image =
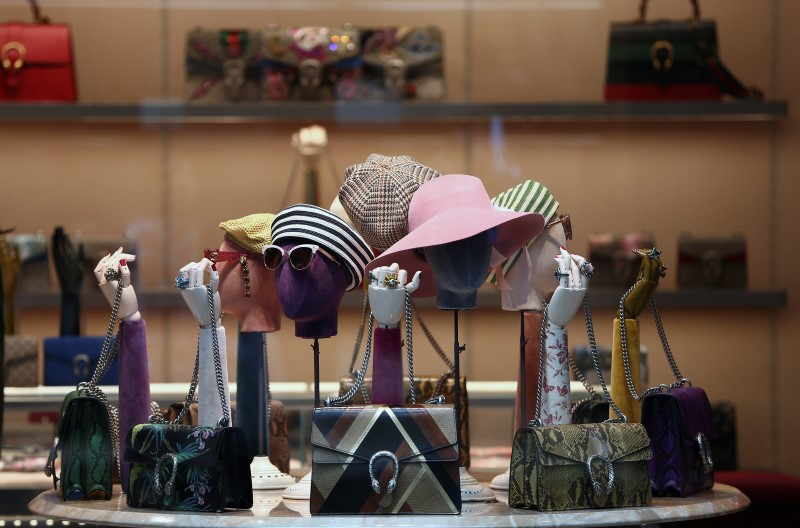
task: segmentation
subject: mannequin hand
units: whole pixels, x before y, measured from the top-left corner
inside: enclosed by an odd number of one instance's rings
[[[639,277],[631,292],[624,301],[624,310],[626,318],[637,318],[649,302],[657,287],[659,279],[666,275],[666,267],[660,262],[660,253],[655,247],[651,250],[635,250],[633,251],[642,256],[642,261],[640,267]]]
[[[405,308],[405,292],[412,293],[418,288],[421,274],[418,270],[410,283],[406,284],[407,270],[400,270],[398,264],[394,263],[390,266],[383,266],[373,270],[370,274],[370,282],[368,288],[369,301],[373,315],[380,325],[394,328],[398,325]]]
[[[106,274],[109,270],[120,274],[123,288],[119,307],[118,316],[124,321],[135,321],[142,318],[138,310],[138,301],[130,279],[130,271],[127,263],[135,260],[135,255],[123,253],[121,246],[114,254],[110,254],[100,260],[95,269],[94,273],[101,291],[109,303],[113,307],[116,291],[119,284],[117,279],[107,279]]]
[[[221,305],[218,291],[219,275],[214,264],[208,259],[204,258],[199,263],[191,262],[180,269],[176,282],[182,296],[194,317],[202,328],[221,327]],[[207,289],[203,282],[204,273],[208,268],[210,277],[209,283],[213,293],[213,299],[215,318],[213,322],[211,318]]]
[[[548,319],[550,323],[563,327],[572,319],[583,301],[588,287],[588,280],[593,272],[592,266],[582,256],[570,254],[565,248],[561,247],[559,256],[554,258],[558,264],[560,286],[556,288],[548,307]],[[562,273],[566,272],[566,276]]]

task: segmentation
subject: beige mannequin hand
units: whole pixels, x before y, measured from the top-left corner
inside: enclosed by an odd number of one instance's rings
[[[119,318],[124,321],[135,321],[142,318],[138,309],[138,301],[130,279],[130,271],[127,263],[135,260],[135,255],[124,253],[121,246],[115,253],[107,255],[99,261],[94,271],[99,287],[109,304],[113,306],[115,295],[119,283],[117,279],[106,277],[107,273],[112,272],[120,277],[122,282],[122,293],[118,313]]]
[[[198,262],[191,262],[180,269],[176,282],[183,298],[191,312],[202,328],[209,328],[213,326],[217,327],[221,326],[221,305],[218,291],[219,275],[214,264],[209,259],[205,258]],[[203,282],[205,270],[209,271],[209,283],[212,288],[215,319],[212,323],[207,289]]]
[[[397,327],[404,311],[405,305],[405,292],[413,293],[419,286],[421,272],[417,271],[411,281],[406,285],[407,274],[406,270],[400,270],[398,263],[394,263],[390,266],[384,266],[374,269],[370,274],[370,280],[368,288],[369,301],[373,315],[380,325],[387,327]]]

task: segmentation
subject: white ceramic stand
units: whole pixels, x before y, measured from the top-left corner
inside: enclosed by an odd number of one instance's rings
[[[301,478],[298,482],[287,487],[282,494],[283,499],[302,500],[310,501],[311,475],[311,470],[306,475]]]
[[[267,456],[255,456],[250,467],[252,483],[252,488],[262,490],[283,489],[290,485],[295,483],[295,479],[289,475],[283,473],[271,462]]]
[[[506,470],[506,472],[501,474],[494,477],[489,485],[490,488],[497,490],[508,491],[509,488],[510,470]]]
[[[492,500],[496,499],[495,494],[489,489],[480,483],[471,475],[464,466],[459,467],[460,475],[461,498],[462,502],[471,502]]]

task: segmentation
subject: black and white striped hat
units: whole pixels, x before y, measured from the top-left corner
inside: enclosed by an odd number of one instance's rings
[[[362,237],[341,218],[327,210],[314,205],[298,204],[287,208],[276,215],[272,225],[272,243],[277,245],[288,240],[297,240],[303,243],[314,243],[332,253],[346,269],[351,278],[346,291],[354,289],[361,283],[366,265],[374,258],[372,251]]]

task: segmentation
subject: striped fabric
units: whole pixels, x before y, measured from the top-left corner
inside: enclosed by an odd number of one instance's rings
[[[501,193],[492,199],[492,204],[496,207],[507,209],[517,212],[536,212],[542,214],[546,225],[555,214],[559,204],[547,188],[540,183],[533,180],[528,180]],[[517,251],[502,264],[503,273],[507,274],[513,267],[527,248],[523,247]],[[491,270],[486,282],[496,284],[495,270]]]
[[[365,267],[373,258],[373,252],[360,235],[342,219],[329,211],[314,205],[298,204],[287,208],[276,215],[272,225],[272,243],[277,245],[291,241],[302,243],[314,243],[335,255],[351,277],[346,291],[354,289],[362,282]]]
[[[310,509],[311,514],[458,514],[461,506],[458,445],[457,441],[455,411],[452,405],[386,406],[370,406],[314,409],[312,417],[312,475]],[[397,469],[396,489],[388,492],[388,481]],[[380,491],[373,490],[371,476],[379,481]],[[370,473],[370,460],[374,470]]]
[[[345,181],[339,191],[339,200],[356,228],[371,246],[378,249],[386,249],[408,234],[408,215],[411,199],[418,188],[425,182],[441,175],[437,171],[421,164],[409,156],[395,156],[389,157],[378,154],[371,154],[364,163],[352,165],[345,170]]]

